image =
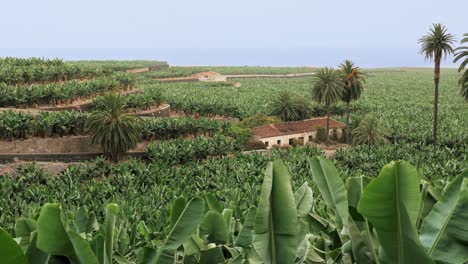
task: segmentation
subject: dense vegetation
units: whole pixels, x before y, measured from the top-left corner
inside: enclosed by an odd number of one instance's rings
[[[24,59],[7,57],[5,58],[0,58],[0,83],[4,83],[8,85],[25,85],[34,83],[38,83],[61,82],[73,79],[89,79],[94,77],[108,74],[112,72],[110,69],[105,69],[93,66],[83,65],[78,66],[67,64],[61,60],[58,59],[50,60],[35,58]]]
[[[176,110],[203,115],[223,115],[244,118],[239,124],[200,117],[144,119],[141,135],[143,140],[155,140],[148,149],[150,161],[130,160],[116,164],[100,159],[70,166],[55,176],[31,164],[21,166],[15,174],[0,176],[0,188],[6,193],[0,200],[0,225],[13,235],[15,220],[22,216],[37,219],[41,207],[48,202],[61,202],[66,213],[79,210],[80,217],[86,218],[83,207],[88,207],[91,226],[96,227],[92,214],[96,214],[97,221],[103,223],[116,207],[111,204],[107,213],[102,210],[105,204],[119,203],[114,260],[124,263],[123,258],[134,260],[145,251],[144,246],[159,248],[170,233],[171,221],[171,204],[182,195],[189,199],[196,196],[205,197],[207,192],[218,198],[224,208],[233,209],[233,222],[244,223],[251,206],[258,205],[264,171],[269,161],[279,158],[284,159],[290,171],[293,190],[299,189],[304,182],[309,182],[314,194],[314,210],[318,210],[318,221],[333,229],[323,233],[311,231],[301,248],[312,255],[311,245],[327,253],[317,251],[318,256],[331,262],[356,256],[349,249],[352,238],[341,232],[341,223],[336,220],[339,215],[328,202],[310,168],[309,159],[322,153],[314,147],[279,149],[264,154],[256,153],[241,154],[241,144],[249,137],[252,126],[280,121],[271,117],[273,98],[285,91],[311,105],[313,116],[323,116],[326,108],[313,102],[311,91],[314,78],[282,79],[239,79],[240,88],[220,83],[161,83],[152,79],[158,72],[149,72],[137,78],[139,88],[144,89],[144,93],[129,95],[126,103],[133,109],[146,109],[166,101]],[[404,159],[415,165],[420,177],[431,185],[428,189],[431,195],[440,196],[442,189],[468,166],[468,108],[459,93],[458,81],[461,75],[454,70],[443,69],[439,97],[439,143],[432,146],[433,71],[424,69],[384,69],[380,70],[366,70],[367,76],[361,98],[350,103],[351,127],[356,128],[370,112],[379,118],[379,127],[388,130],[388,143],[375,146],[367,144],[338,151],[333,161],[345,182],[351,177],[375,177],[382,167],[393,160]],[[66,111],[35,115],[0,111],[0,137],[5,140],[21,139],[36,136],[59,136],[90,134],[85,125],[90,113]],[[174,67],[160,72],[186,75],[190,71],[209,70],[227,73],[262,73],[286,73],[287,69],[245,68],[228,67],[195,69]],[[209,239],[202,222],[199,228],[201,243],[214,242],[212,253],[223,247],[223,258],[230,258],[237,233],[226,243]],[[346,104],[340,102],[330,110],[334,118],[345,121]],[[85,236],[89,240],[105,233],[89,228]],[[342,243],[336,243],[333,231],[339,233]],[[50,85],[59,85],[70,83],[68,79]],[[368,258],[375,259],[371,251],[365,251]],[[195,260],[200,261],[201,252],[195,252]],[[106,78],[99,74],[92,79]],[[306,68],[290,71],[310,71]],[[27,65],[27,61],[14,62]],[[74,67],[82,67],[78,62]]]
[[[81,113],[76,111],[42,112],[36,115],[20,112],[15,112],[11,111],[6,111],[0,112],[0,138],[8,140],[23,139],[30,137],[47,137],[56,136],[85,135],[89,134],[85,127],[85,123],[89,117],[89,113]],[[156,140],[173,139],[192,135],[205,134],[208,136],[223,130],[225,126],[223,121],[216,120],[205,118],[181,117],[179,118],[170,118],[144,119],[143,126],[141,130],[142,139],[149,140]]]
[[[0,253],[11,263],[25,263],[50,259],[56,262],[67,260],[76,263],[103,263],[135,261],[142,263],[224,263],[228,260],[232,263],[322,263],[463,263],[468,260],[467,234],[456,230],[463,230],[468,202],[468,171],[458,176],[447,185],[443,194],[435,193],[427,182],[420,182],[416,169],[407,162],[393,162],[384,166],[377,178],[371,181],[368,177],[349,178],[345,186],[332,162],[322,158],[312,158],[306,163],[319,191],[318,195],[305,183],[293,193],[290,175],[287,168],[281,160],[277,160],[267,166],[257,203],[244,212],[234,203],[220,202],[212,192],[191,200],[181,197],[176,199],[168,213],[162,236],[154,227],[125,216],[124,208],[112,203],[107,205],[104,224],[105,228],[100,229],[94,213],[89,214],[86,208],[82,207],[75,216],[61,217],[62,210],[59,204],[46,203],[37,218],[18,219],[15,231],[19,244],[0,227]]]
[[[60,83],[33,84],[25,86],[9,86],[0,82],[0,107],[31,107],[43,105],[50,105],[71,103],[75,100],[79,99],[88,98],[106,92],[117,90],[127,90],[135,87],[135,76],[123,73],[118,73],[107,76],[89,80],[72,80]]]

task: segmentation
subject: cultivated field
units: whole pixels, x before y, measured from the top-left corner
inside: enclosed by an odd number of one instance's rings
[[[251,246],[242,247],[235,242],[242,226],[247,226],[248,213],[264,194],[262,187],[265,171],[270,161],[283,159],[288,170],[278,165],[282,173],[289,171],[293,190],[297,190],[307,181],[313,192],[314,199],[304,217],[311,213],[310,232],[323,231],[323,250],[334,250],[341,253],[341,246],[351,239],[339,232],[343,222],[340,208],[331,206],[309,158],[323,155],[323,151],[315,146],[276,149],[268,153],[246,152],[245,140],[236,122],[211,118],[215,116],[235,117],[241,120],[256,114],[271,115],[271,102],[281,91],[288,91],[311,102],[314,116],[324,116],[324,107],[313,102],[311,93],[314,77],[285,79],[272,78],[233,79],[241,85],[236,88],[228,82],[190,82],[162,83],[154,78],[186,76],[203,71],[213,71],[223,74],[280,74],[312,72],[310,68],[232,67],[176,67],[134,75],[122,71],[133,68],[153,66],[155,62],[138,61],[126,62],[55,62],[54,67],[36,67],[56,70],[50,73],[14,75],[2,70],[0,74],[8,81],[0,86],[0,107],[19,108],[34,108],[43,105],[65,105],[79,99],[97,98],[109,91],[120,92],[133,89],[142,89],[143,93],[128,95],[128,103],[134,113],[165,103],[170,104],[174,113],[173,117],[144,119],[141,131],[141,140],[151,141],[146,151],[147,159],[130,159],[116,163],[101,158],[71,165],[56,175],[31,163],[19,167],[16,173],[0,176],[0,226],[11,233],[15,232],[15,220],[21,217],[35,218],[44,204],[50,202],[60,203],[66,212],[75,212],[86,207],[87,220],[95,216],[101,224],[108,215],[104,209],[107,203],[119,204],[116,238],[116,256],[134,261],[140,258],[145,244],[154,242],[159,247],[174,225],[174,209],[170,208],[178,197],[184,196],[188,200],[196,196],[205,197],[207,209],[224,215],[229,214],[229,238],[219,240],[203,237],[205,230],[193,240],[206,246],[206,241],[224,245],[224,250],[234,255],[234,247],[243,248],[239,256],[250,256]],[[446,185],[468,167],[468,105],[459,94],[457,83],[460,74],[452,69],[443,69],[441,76],[439,118],[440,143],[431,145],[432,127],[433,73],[431,69],[368,69],[365,89],[361,98],[351,104],[352,123],[357,123],[370,113],[377,115],[389,130],[389,143],[377,146],[359,145],[338,150],[332,161],[339,171],[339,177],[333,180],[346,182],[351,207],[356,177],[376,178],[383,166],[393,160],[405,160],[414,165],[420,177],[429,183],[432,197],[438,197]],[[87,112],[66,111],[35,114],[4,111],[0,113],[0,138],[4,141],[14,141],[26,138],[88,135],[91,131],[84,125],[91,115]],[[28,65],[41,65],[53,62],[33,61],[29,63],[10,61],[11,68],[26,69]],[[340,103],[332,108],[333,117],[344,122],[345,105]],[[86,229],[82,236],[88,240],[96,230]],[[314,252],[322,259],[330,256],[320,251]],[[360,188],[354,210],[357,215],[357,204],[362,192]],[[187,252],[189,245],[183,244],[182,248]],[[361,229],[364,223],[361,218],[358,225]],[[418,178],[415,187],[419,193]],[[303,196],[307,188],[302,186]]]

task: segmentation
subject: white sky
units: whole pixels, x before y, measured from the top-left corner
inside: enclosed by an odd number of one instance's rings
[[[417,39],[424,34],[432,23],[440,22],[446,25],[459,39],[463,33],[468,32],[468,23],[467,18],[468,0],[372,0],[343,1],[339,0],[292,0],[288,1],[266,0],[238,0],[234,1],[212,0],[191,1],[187,0],[136,0],[130,1],[112,0],[83,0],[79,1],[61,0],[0,0],[0,48],[266,48],[328,47],[339,48],[418,48]]]

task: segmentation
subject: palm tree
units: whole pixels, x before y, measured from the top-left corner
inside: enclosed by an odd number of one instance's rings
[[[283,91],[276,96],[271,104],[272,110],[271,114],[280,118],[284,121],[295,121],[305,119],[310,117],[311,113],[311,108],[309,104],[302,98],[297,97],[287,91]]]
[[[346,103],[346,107],[347,119],[346,123],[347,127],[346,134],[346,139],[347,145],[351,143],[350,131],[351,133],[350,124],[350,112],[349,107],[351,101],[359,99],[362,93],[363,89],[363,85],[365,82],[365,78],[366,74],[361,72],[359,67],[349,60],[345,60],[344,63],[340,64],[340,71],[341,71],[344,84],[344,92],[342,95],[341,100]]]
[[[434,112],[433,135],[433,143],[436,144],[437,142],[437,124],[438,102],[438,92],[440,77],[440,68],[441,60],[447,56],[453,53],[453,43],[455,40],[454,36],[447,32],[447,28],[440,24],[433,24],[433,26],[430,30],[430,32],[419,39],[419,43],[421,44],[421,48],[420,53],[425,55],[425,60],[433,60],[435,64],[434,73],[434,82],[435,86],[434,97]]]
[[[86,123],[86,127],[90,130],[92,143],[100,146],[105,154],[114,161],[120,160],[126,153],[130,149],[135,147],[140,137],[140,129],[142,121],[140,117],[130,114],[126,108],[126,100],[122,95],[109,93],[95,100],[96,110],[91,113]]]
[[[467,68],[468,62],[468,46],[462,46],[456,49],[457,53],[455,54],[456,56],[454,62],[456,62],[464,58],[458,70],[460,72],[464,70],[466,67],[466,69],[462,76],[459,80],[459,83],[461,87],[461,94],[468,103],[468,66]],[[461,45],[467,43],[468,45],[468,33],[466,33],[461,41]]]
[[[340,72],[332,68],[327,67],[325,68],[319,69],[314,77],[315,83],[312,91],[312,95],[315,101],[321,104],[324,104],[326,112],[327,118],[327,122],[326,129],[327,133],[326,138],[326,144],[328,147],[329,141],[329,126],[330,106],[336,103],[341,99],[344,92],[344,84]]]
[[[353,130],[353,143],[358,145],[361,144],[376,145],[383,144],[388,142],[389,131],[384,127],[381,120],[372,115],[369,115],[364,118],[358,126],[358,127]]]

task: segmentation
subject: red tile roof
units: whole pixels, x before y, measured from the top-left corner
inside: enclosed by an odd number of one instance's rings
[[[320,117],[320,118],[316,118],[299,121],[281,123],[275,124],[271,124],[255,127],[253,129],[253,135],[262,138],[274,137],[279,136],[309,132],[316,131],[318,126],[326,127],[327,117]],[[330,118],[330,122],[329,123],[330,129],[341,128],[345,126],[345,124]]]

